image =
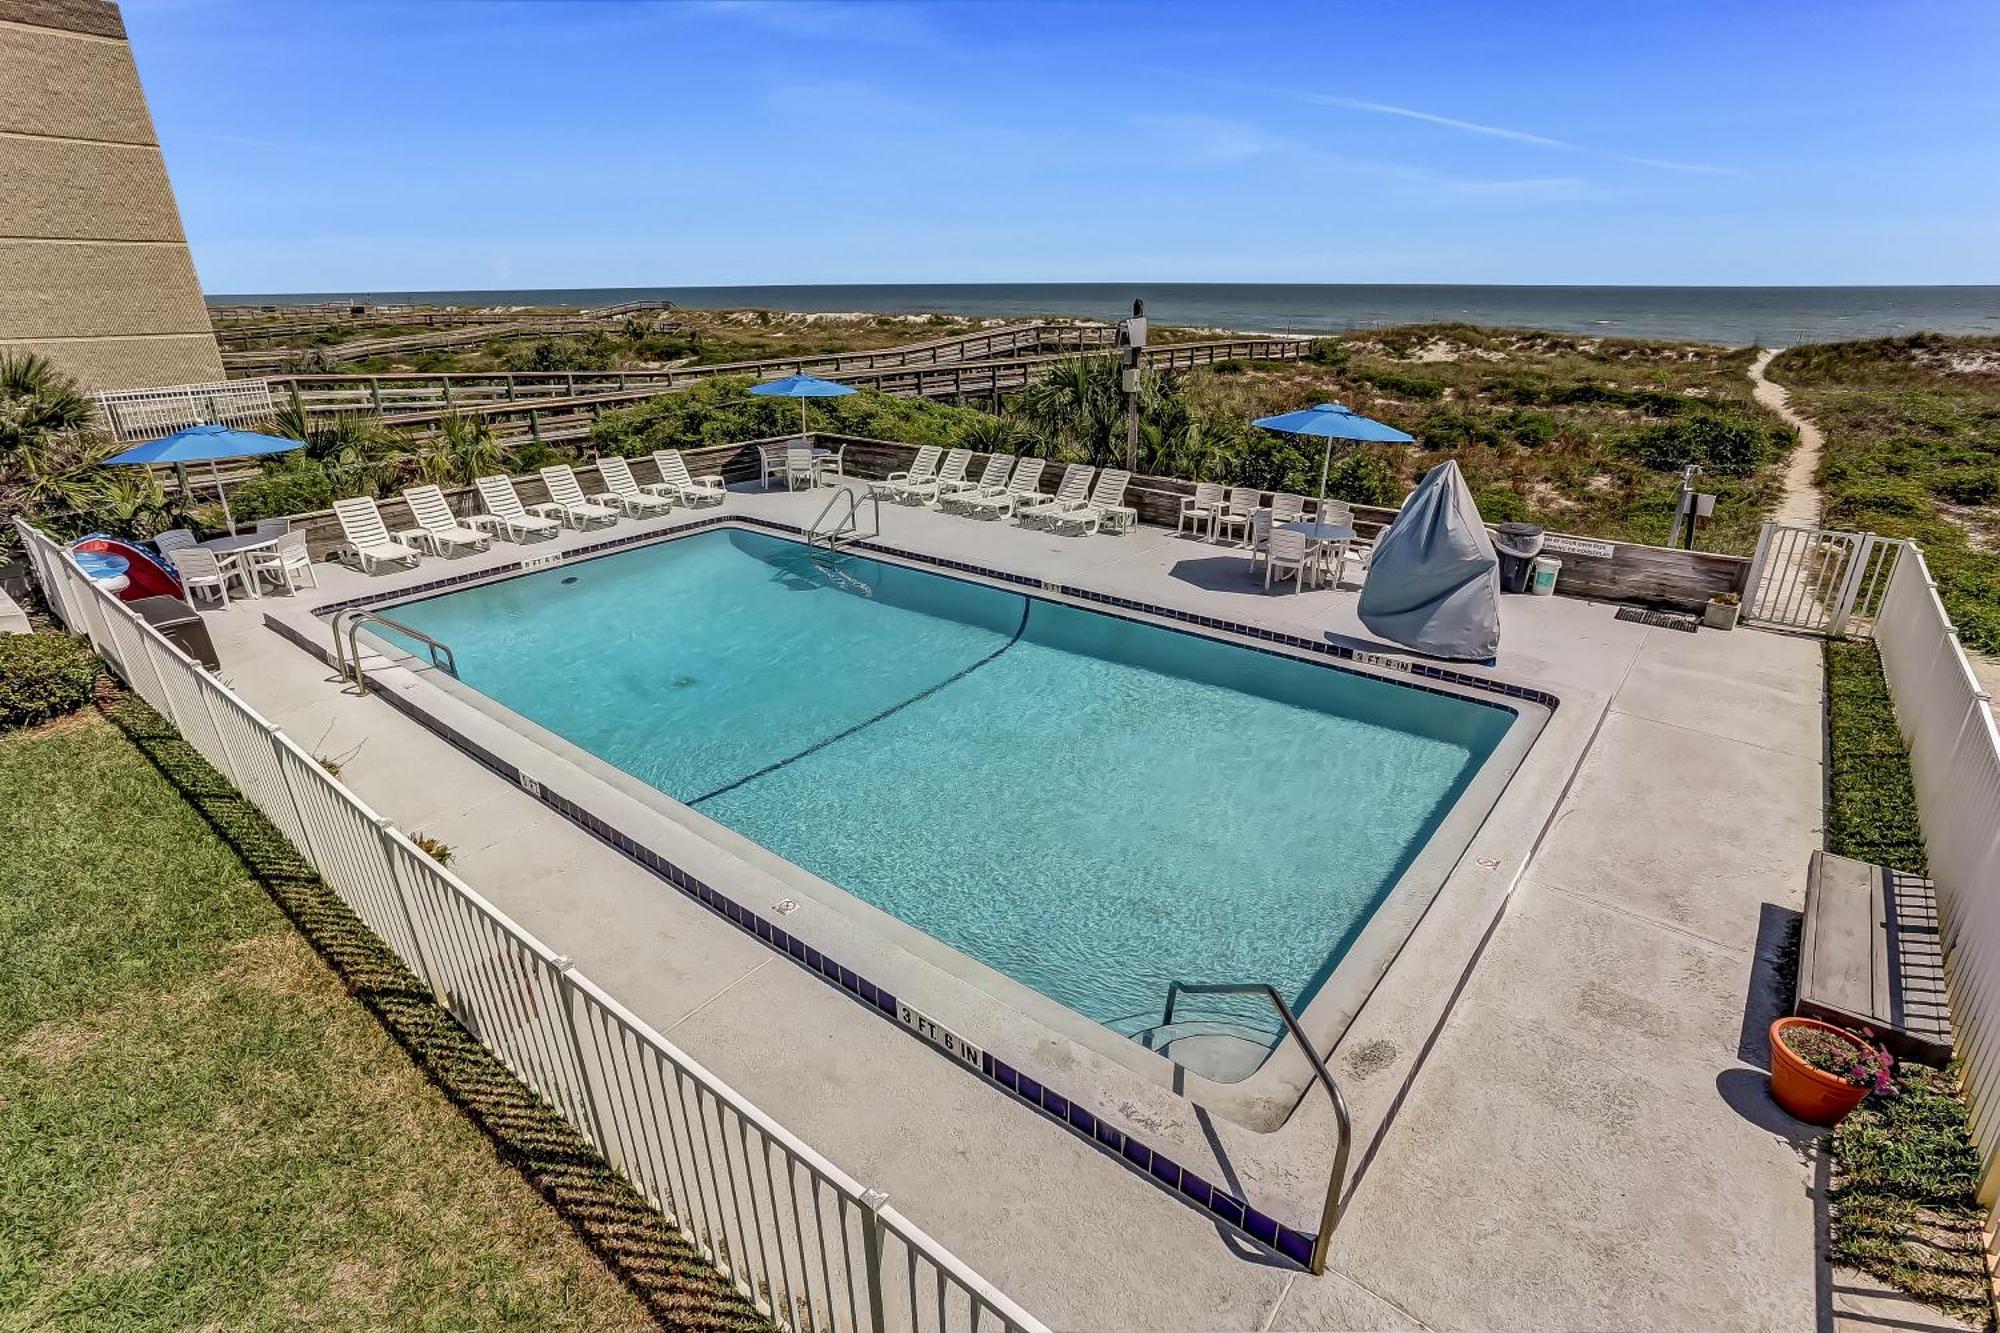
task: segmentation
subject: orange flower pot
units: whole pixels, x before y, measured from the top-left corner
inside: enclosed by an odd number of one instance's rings
[[[1776,1020],[1768,1030],[1771,1050],[1771,1091],[1779,1106],[1796,1118],[1818,1126],[1835,1126],[1865,1099],[1871,1088],[1852,1084],[1843,1079],[1815,1068],[1786,1047],[1781,1037],[1786,1030],[1818,1028],[1851,1041],[1859,1048],[1863,1044],[1843,1029],[1810,1018],[1789,1017]]]

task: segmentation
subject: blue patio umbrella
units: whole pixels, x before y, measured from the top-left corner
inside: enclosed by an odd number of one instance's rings
[[[828,398],[846,396],[857,392],[853,387],[804,374],[796,374],[785,378],[759,383],[749,391],[756,396],[796,398],[800,401],[802,437],[807,433],[805,400],[811,398]]]
[[[1306,409],[1254,420],[1252,425],[1283,434],[1324,438],[1326,443],[1319,489],[1319,499],[1323,508],[1332,449],[1334,440],[1388,443],[1416,443],[1414,437],[1393,427],[1364,416],[1337,402],[1325,402]]]
[[[281,453],[302,448],[302,441],[238,430],[217,424],[199,424],[164,437],[137,445],[105,460],[107,465],[174,465],[178,471],[190,463],[207,462],[225,510],[226,522],[233,533],[234,523],[217,464],[221,460]]]

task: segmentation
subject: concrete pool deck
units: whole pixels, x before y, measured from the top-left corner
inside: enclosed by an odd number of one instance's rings
[[[1211,1221],[1046,1117],[1007,1097],[706,912],[380,701],[342,693],[323,666],[262,624],[324,603],[522,556],[508,547],[375,579],[324,565],[320,592],[241,603],[210,617],[229,683],[310,751],[342,760],[344,780],[400,827],[442,838],[467,880],[701,1061],[903,1210],[1052,1326],[1071,1328],[1810,1328],[1818,1316],[1815,1194],[1804,1134],[1762,1092],[1763,1029],[1778,1007],[1768,967],[1821,830],[1820,667],[1814,642],[1748,631],[1690,634],[1615,621],[1612,607],[1562,599],[1507,599],[1498,677],[1552,690],[1563,702],[1470,852],[1481,875],[1448,886],[1334,1052],[1333,1068],[1356,1113],[1355,1164],[1328,1275],[1313,1279]],[[1247,581],[1241,554],[1148,528],[1124,537],[1068,538],[884,505],[884,541],[1270,629],[1364,640],[1351,590],[1267,594]],[[1310,1205],[1324,1186],[1332,1118],[1315,1092],[1279,1131],[1261,1135],[1126,1084],[1069,1051],[1047,1050],[1100,1110],[1256,1201]],[[735,492],[723,512],[808,523],[827,495]],[[683,515],[619,529],[671,530]]]

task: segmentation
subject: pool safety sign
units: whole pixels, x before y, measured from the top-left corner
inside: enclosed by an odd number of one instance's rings
[[[951,1056],[975,1070],[981,1070],[983,1063],[983,1050],[904,1002],[898,1001],[897,1016],[902,1024]]]
[[[1609,542],[1551,534],[1544,537],[1543,547],[1544,551],[1602,558],[1611,558],[1614,554],[1614,545]]]

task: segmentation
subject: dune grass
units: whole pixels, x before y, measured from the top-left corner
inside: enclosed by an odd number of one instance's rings
[[[62,721],[0,740],[0,1138],[0,1329],[744,1329],[763,1322],[548,1110],[455,1024],[311,873],[274,829],[140,701],[115,697]]]
[[[1790,348],[1774,359],[1767,373],[1792,391],[1794,406],[1819,424],[1827,438],[1816,482],[1825,496],[1825,523],[1919,541],[1946,606],[1969,648],[2000,655],[2000,336],[1951,337],[1927,334],[1896,338]]]

